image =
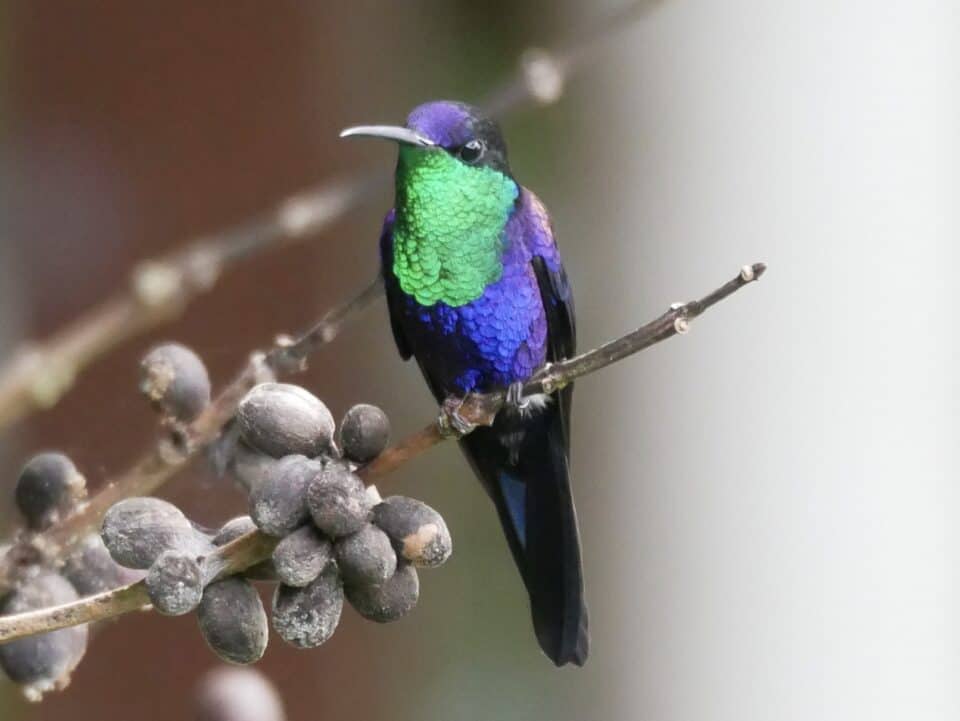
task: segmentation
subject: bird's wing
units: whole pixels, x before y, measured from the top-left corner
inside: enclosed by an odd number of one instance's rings
[[[395,210],[391,209],[385,217],[380,238],[381,267],[386,293],[387,305],[393,334],[399,353],[403,360],[408,360],[413,353],[403,328],[401,317],[402,305],[405,301],[397,279],[393,272],[393,231]]]
[[[532,256],[531,262],[538,282],[547,322],[547,362],[555,362],[572,357],[576,351],[576,330],[573,294],[559,252],[548,213],[538,197],[524,188],[523,206],[526,210],[525,214],[526,232],[524,237]],[[565,443],[569,447],[572,386],[558,394],[556,399],[560,406],[560,420],[563,425]]]
[[[530,191],[524,188],[520,212],[524,213],[525,232],[524,239],[532,255],[532,261],[544,303],[548,327],[548,360],[553,362],[574,356],[576,346],[576,331],[573,295],[562,263],[549,216],[542,202]]]

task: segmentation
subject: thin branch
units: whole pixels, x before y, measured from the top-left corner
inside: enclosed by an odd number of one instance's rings
[[[621,337],[571,359],[546,366],[524,385],[524,394],[551,392],[581,377],[598,371],[678,334],[686,333],[692,320],[720,301],[762,276],[767,267],[762,262],[742,267],[737,276],[702,298],[675,306],[656,319]],[[11,616],[0,616],[0,642],[120,615],[143,607],[147,595],[143,581],[63,605]],[[365,481],[371,482],[393,472],[442,441],[457,436],[445,430],[442,417],[383,453],[358,471]],[[277,541],[253,530],[220,548],[204,561],[211,579],[238,573],[269,558]],[[476,427],[491,424],[504,403],[504,393],[468,395],[458,410],[462,418]]]
[[[201,237],[162,257],[139,264],[132,273],[128,287],[70,323],[45,340],[24,343],[0,369],[0,431],[33,412],[52,407],[72,387],[77,376],[93,362],[121,344],[180,316],[191,301],[214,287],[222,274],[239,262],[275,248],[295,243],[320,233],[386,183],[382,173],[372,173],[351,179],[332,181],[285,199],[272,211],[221,232]],[[484,107],[497,116],[530,102],[549,106],[561,98],[567,78],[586,63],[593,51],[657,4],[655,0],[632,1],[556,50],[530,49],[522,55],[516,72],[491,92]]]

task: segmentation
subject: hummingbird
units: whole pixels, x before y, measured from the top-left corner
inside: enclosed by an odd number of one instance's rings
[[[505,391],[507,402],[490,427],[481,427],[461,437],[459,444],[494,505],[528,594],[535,634],[544,653],[558,666],[572,663],[582,667],[588,655],[589,639],[578,527],[569,474],[570,421],[572,384],[551,394],[522,396],[523,383],[545,364],[571,357],[575,351],[574,300],[554,237],[550,215],[536,195],[516,181],[509,166],[505,141],[497,122],[472,105],[452,101],[432,101],[414,108],[403,126],[374,125],[346,128],[340,137],[363,136],[386,139],[398,143],[394,207],[387,213],[380,237],[381,264],[391,328],[402,359],[415,358],[438,404],[479,392]]]

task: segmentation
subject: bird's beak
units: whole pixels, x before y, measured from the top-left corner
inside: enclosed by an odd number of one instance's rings
[[[340,134],[340,138],[353,137],[371,137],[387,139],[410,145],[422,147],[428,147],[436,145],[433,141],[405,127],[381,125],[368,125],[366,126],[357,126],[345,129]]]

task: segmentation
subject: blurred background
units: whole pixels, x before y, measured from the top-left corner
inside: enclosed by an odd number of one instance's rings
[[[513,113],[504,120],[514,172],[550,206],[576,293],[581,348],[591,347],[716,286],[747,262],[766,260],[769,275],[694,323],[692,332],[578,384],[572,452],[593,630],[592,656],[584,670],[554,669],[536,648],[522,588],[490,505],[451,443],[391,477],[388,488],[426,500],[444,514],[455,536],[455,555],[443,569],[425,575],[417,612],[393,626],[370,625],[348,610],[333,640],[311,653],[273,643],[260,667],[279,687],[291,719],[642,719],[646,721],[749,721],[829,719],[954,719],[960,715],[958,605],[958,390],[957,385],[958,91],[960,9],[947,2],[669,0],[606,44],[553,107]],[[196,3],[8,1],[2,11],[2,232],[0,236],[0,357],[8,357],[24,337],[44,337],[124,283],[135,262],[263,211],[306,185],[363,168],[392,169],[395,151],[386,145],[338,142],[340,128],[362,122],[400,122],[411,107],[436,96],[475,100],[513,71],[523,49],[569,37],[619,6],[614,2]],[[240,266],[174,324],[129,343],[87,371],[58,407],[19,424],[3,439],[1,484],[10,490],[23,457],[53,447],[71,455],[94,486],[124,468],[156,434],[156,421],[135,390],[138,360],[151,344],[173,338],[198,350],[220,383],[278,332],[300,329],[377,272],[377,233],[391,194],[385,189],[324,234]],[[0,719],[190,719],[190,692],[203,670],[215,664],[192,619],[141,614],[110,625],[93,642],[69,689],[29,708],[3,685]],[[415,367],[398,360],[382,305],[317,356],[303,382],[340,414],[353,402],[374,402],[389,411],[398,438],[436,413]],[[243,509],[241,494],[197,468],[162,490],[199,521],[215,524]]]

